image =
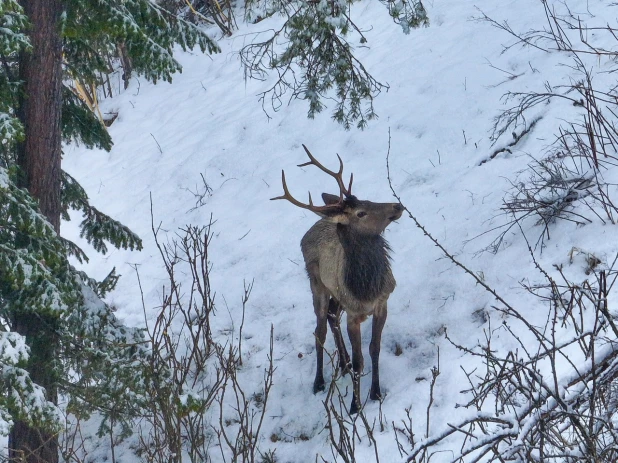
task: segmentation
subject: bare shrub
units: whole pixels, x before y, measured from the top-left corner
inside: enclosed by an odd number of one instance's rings
[[[207,424],[206,415],[227,378],[229,365],[209,361],[220,347],[212,340],[210,318],[214,313],[214,302],[210,287],[209,272],[208,247],[211,237],[211,223],[205,227],[188,227],[166,244],[160,244],[158,228],[151,227],[168,277],[167,286],[163,288],[162,303],[153,322],[148,321],[147,308],[143,307],[146,321],[147,337],[151,348],[150,363],[146,366],[147,380],[152,391],[152,398],[145,411],[145,424],[140,431],[140,452],[148,462],[181,462],[183,453],[188,453],[190,461],[208,461],[207,450],[209,438],[206,434]],[[189,289],[185,289],[178,279],[185,272],[191,276]]]
[[[580,462],[614,462],[618,457],[618,433],[615,426],[618,421],[618,326],[615,315],[609,309],[609,296],[618,276],[618,255],[611,265],[603,265],[596,259],[586,259],[588,279],[578,284],[567,277],[563,268],[556,266],[557,278],[553,278],[536,260],[532,247],[528,243],[528,249],[543,282],[539,284],[524,283],[524,287],[548,307],[545,323],[532,323],[526,316],[447,250],[406,208],[409,216],[428,238],[443,252],[446,257],[496,299],[495,310],[502,321],[499,327],[485,329],[485,342],[472,347],[462,345],[447,335],[447,339],[465,355],[478,359],[482,367],[465,372],[469,382],[466,401],[456,407],[468,410],[457,423],[447,423],[422,439],[415,439],[411,410],[406,410],[408,420],[395,427],[398,447],[407,462],[429,461],[438,454],[449,454],[447,462],[486,462],[529,461],[571,463]],[[502,352],[495,349],[492,340],[498,329],[502,338],[510,337],[517,348]],[[387,166],[391,188],[389,163],[390,139]],[[448,450],[456,442],[457,450]]]
[[[570,83],[554,86],[546,81],[543,91],[523,92],[508,92],[503,96],[504,102],[513,104],[498,115],[494,122],[492,138],[495,143],[504,134],[521,127],[525,130],[538,120],[537,112],[543,106],[557,99],[566,100],[582,111],[577,121],[562,123],[553,143],[548,146],[540,160],[533,160],[518,181],[512,182],[511,191],[504,199],[502,210],[507,214],[507,221],[499,227],[500,233],[487,249],[496,252],[511,229],[529,217],[534,217],[536,224],[543,227],[536,244],[541,245],[550,237],[548,225],[558,220],[572,221],[580,225],[598,220],[615,224],[618,210],[607,192],[614,186],[605,180],[603,174],[609,168],[617,165],[618,131],[616,120],[618,113],[617,85],[599,89],[593,82],[599,71],[593,70],[595,62],[589,58],[616,59],[618,52],[604,48],[591,42],[590,37],[618,42],[618,29],[607,25],[603,27],[589,27],[564,4],[565,13],[560,15],[543,0],[547,26],[542,30],[533,30],[523,33],[516,32],[506,22],[500,23],[483,14],[481,18],[516,38],[515,43],[564,54],[568,59],[566,65],[573,73]],[[531,123],[526,120],[534,117]]]
[[[536,262],[532,246],[528,244],[530,254],[543,279],[540,284],[524,283],[525,289],[541,300],[548,309],[546,321],[540,325],[531,322],[520,310],[509,304],[484,282],[474,279],[499,300],[494,308],[503,322],[498,326],[486,328],[484,341],[473,347],[465,346],[448,336],[448,340],[466,355],[477,358],[484,367],[465,372],[469,382],[466,402],[457,406],[468,410],[457,423],[448,423],[440,430],[421,440],[409,440],[408,462],[416,462],[452,446],[454,439],[459,444],[448,460],[455,462],[471,461],[613,462],[617,460],[618,436],[615,427],[618,417],[616,394],[618,383],[618,329],[607,298],[618,275],[615,266],[589,265],[585,272],[591,276],[581,283],[570,280],[560,266],[553,277]],[[507,93],[504,100],[516,103],[495,119],[494,140],[516,127],[527,126],[526,117],[531,110],[556,98],[567,99],[582,111],[579,121],[563,125],[541,161],[533,160],[526,171],[527,178],[512,183],[512,192],[504,199],[503,210],[511,217],[504,226],[508,231],[515,226],[523,232],[523,220],[533,218],[543,229],[536,245],[549,237],[549,224],[559,220],[570,220],[582,225],[597,220],[614,224],[617,210],[607,193],[609,185],[603,178],[603,172],[616,165],[617,132],[615,121],[617,113],[616,87],[599,91],[592,86],[593,78],[586,56],[617,56],[587,41],[587,37],[605,34],[616,39],[616,30],[609,26],[591,29],[568,11],[561,17],[543,1],[548,28],[519,34],[503,23],[483,18],[517,38],[517,43],[566,54],[571,61],[570,68],[582,77],[565,86],[553,87],[547,83],[543,92]],[[497,332],[511,339],[517,347],[502,353],[493,347],[493,338]],[[470,275],[475,275],[440,246],[446,256]],[[403,428],[405,436],[412,437],[410,424]],[[496,251],[504,235],[504,231],[493,244]]]
[[[218,443],[221,452],[222,462],[239,462],[254,463],[274,458],[274,451],[261,452],[259,448],[259,440],[274,377],[273,352],[273,335],[274,329],[271,324],[268,363],[264,373],[263,389],[250,396],[238,377],[235,365],[239,358],[237,349],[231,347],[226,351],[218,350],[219,364],[231,366],[227,372],[226,383],[220,390],[216,400],[218,405],[219,413],[218,421],[211,423],[212,430],[217,437]],[[232,396],[231,403],[226,402],[226,394]]]
[[[162,303],[157,309],[157,315],[151,322],[144,304],[147,336],[151,351],[148,364],[144,366],[151,397],[145,404],[139,428],[139,453],[145,461],[157,463],[209,462],[213,451],[220,453],[223,462],[258,462],[261,431],[275,370],[272,359],[273,345],[272,326],[268,365],[264,377],[264,387],[256,393],[241,385],[239,374],[241,366],[241,344],[234,346],[214,340],[210,321],[215,314],[214,296],[211,291],[208,249],[212,235],[212,221],[204,227],[187,226],[164,244],[159,238],[160,229],[152,225],[152,232],[167,274],[167,280],[162,292]],[[252,288],[252,283],[245,286],[242,302],[243,316]]]
[[[526,219],[531,218],[536,226],[542,226],[535,245],[543,245],[545,240],[550,238],[550,225],[559,220],[569,221],[579,225],[591,223],[592,219],[586,216],[585,212],[575,207],[579,203],[585,203],[592,215],[604,220],[595,210],[595,206],[602,205],[608,208],[610,215],[613,208],[608,198],[600,194],[606,186],[598,183],[593,169],[583,169],[573,157],[551,157],[541,160],[533,160],[516,181],[511,181],[511,190],[505,197],[501,208],[511,219],[501,227],[501,231],[488,248],[494,253],[498,251],[506,235],[516,226],[521,226]]]
[[[338,353],[331,353],[324,349],[332,366],[332,373],[330,382],[327,386],[326,395],[322,402],[324,407],[326,423],[325,427],[328,433],[328,444],[334,461],[342,461],[346,463],[354,463],[360,461],[367,461],[366,459],[358,460],[357,455],[358,444],[367,445],[373,449],[375,462],[379,463],[379,458],[377,442],[374,436],[374,432],[378,423],[380,432],[384,430],[385,420],[381,411],[381,403],[383,399],[380,399],[379,424],[375,419],[370,423],[365,412],[368,395],[362,403],[357,412],[351,414],[346,404],[352,391],[341,388],[339,379],[343,376],[337,357]],[[359,377],[352,375],[352,382],[360,381]],[[324,456],[320,456],[321,462],[326,463]]]
[[[63,431],[59,436],[59,449],[62,460],[67,463],[83,463],[88,461],[88,452],[85,447],[85,438],[81,426],[81,418],[72,416],[73,417],[66,416]],[[115,458],[112,456],[112,463],[115,463]],[[112,440],[112,449],[113,447],[113,438]]]
[[[395,438],[398,450],[402,457],[409,455],[409,449],[416,449],[416,436],[411,408],[405,408],[406,420],[401,420],[401,424],[392,423],[395,434]],[[429,386],[429,397],[426,409],[424,438],[428,439],[430,435],[431,413],[431,408],[434,402],[434,395],[436,391],[436,386],[437,380],[440,374],[440,358],[438,349],[437,366],[431,367],[431,380]],[[415,459],[414,461],[420,463],[428,463],[433,455],[424,448]]]
[[[435,451],[450,435],[459,434],[463,439],[463,445],[450,461],[460,461],[466,457],[471,461],[611,462],[618,457],[618,433],[614,427],[618,416],[618,351],[616,347],[618,328],[608,306],[608,296],[618,273],[614,266],[594,273],[592,281],[587,280],[578,284],[568,280],[562,269],[558,267],[559,281],[555,280],[536,263],[545,279],[543,284],[525,285],[526,289],[546,303],[549,310],[544,326],[534,326],[518,311],[511,307],[493,307],[505,319],[499,328],[485,330],[485,343],[471,348],[461,345],[447,337],[462,352],[480,359],[484,366],[483,373],[475,371],[466,372],[471,386],[464,392],[470,399],[461,406],[470,410],[469,416],[416,444],[407,461],[414,461],[424,453]],[[519,348],[501,354],[491,348],[492,336],[497,330],[513,338]]]

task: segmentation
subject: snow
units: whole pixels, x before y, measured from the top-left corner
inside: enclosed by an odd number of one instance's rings
[[[83,266],[92,277],[103,279],[114,265],[122,277],[108,301],[128,326],[144,326],[141,299],[134,267],[138,267],[147,307],[158,307],[166,276],[151,234],[150,196],[156,224],[171,235],[186,224],[205,225],[215,219],[209,253],[212,286],[216,293],[215,336],[223,340],[240,325],[243,281],[254,281],[244,324],[242,380],[260,390],[268,353],[270,324],[274,325],[275,376],[262,436],[261,451],[275,448],[278,461],[314,461],[317,453],[329,459],[322,393],[313,396],[315,317],[299,245],[300,239],[318,217],[285,202],[268,200],[281,194],[280,170],[284,168],[291,193],[301,200],[334,189],[334,182],[310,168],[295,167],[306,160],[301,143],[329,168],[337,166],[336,152],[343,158],[346,173],[354,172],[354,192],[359,198],[382,202],[392,201],[386,174],[386,156],[391,132],[390,165],[393,186],[405,205],[444,246],[534,324],[543,325],[548,308],[521,288],[521,280],[540,281],[524,239],[513,229],[497,254],[481,252],[499,233],[491,230],[505,222],[499,210],[511,183],[533,158],[539,159],[563,121],[576,120],[580,112],[569,101],[556,99],[528,113],[528,122],[542,116],[532,132],[510,149],[488,160],[492,153],[512,142],[511,129],[495,141],[490,138],[493,118],[512,103],[500,99],[508,91],[543,91],[546,80],[555,86],[567,83],[575,76],[566,55],[513,45],[514,38],[478,18],[484,14],[521,32],[543,27],[545,18],[541,3],[536,0],[435,0],[426,3],[431,25],[404,35],[379,2],[362,1],[352,8],[352,19],[362,28],[371,48],[357,47],[356,54],[374,76],[391,87],[374,101],[378,118],[363,131],[345,131],[331,120],[328,109],[313,120],[306,119],[307,103],[296,100],[267,116],[256,96],[274,81],[244,81],[237,51],[258,32],[281,25],[281,17],[242,27],[233,37],[219,40],[223,52],[209,57],[196,52],[177,52],[184,71],[171,83],[154,85],[135,77],[126,91],[101,102],[103,113],[118,112],[118,118],[109,129],[115,144],[110,153],[66,145],[63,167],[84,186],[94,206],[130,227],[145,241],[142,253],[111,249],[106,256],[87,251],[91,261]],[[444,339],[445,330],[455,342],[471,347],[484,340],[490,324],[477,313],[487,311],[493,327],[499,327],[504,316],[492,309],[496,299],[449,261],[405,215],[384,234],[393,250],[393,272],[399,284],[389,300],[389,314],[383,334],[380,366],[386,431],[375,433],[381,462],[401,461],[392,426],[406,419],[405,408],[411,408],[416,435],[423,439],[432,367],[440,364],[429,428],[438,433],[446,423],[460,423],[468,411],[455,405],[467,401],[459,392],[468,385],[460,364],[473,368],[474,363]],[[584,254],[594,254],[607,266],[618,252],[618,230],[597,220],[583,228],[564,221],[551,225],[551,238],[536,258],[546,270],[560,264],[574,281],[586,280]],[[617,11],[598,1],[570,0],[573,12],[594,12],[593,22],[602,24]],[[371,378],[368,351],[371,323],[362,326],[365,373],[361,381],[362,394],[368,393]],[[518,348],[513,339],[498,328],[493,331],[492,347],[505,351]],[[63,235],[89,250],[79,236],[78,217],[62,225]],[[375,461],[374,450],[364,438],[357,450],[358,461]],[[368,401],[365,409],[370,422],[379,415],[379,404]],[[525,231],[533,242],[541,231],[530,220]],[[201,175],[212,190],[198,205],[196,195],[206,190]],[[351,389],[350,377],[339,379],[341,390]],[[450,461],[449,452],[435,455],[432,461]],[[612,64],[600,59],[594,68],[609,70]],[[329,333],[326,349],[335,350]],[[582,254],[571,262],[573,248]],[[607,179],[616,178],[616,172],[607,171]]]
[[[5,168],[0,168],[0,188],[6,189],[9,185],[9,180],[8,173]]]
[[[2,332],[0,335],[0,363],[4,365],[9,364],[13,365],[17,363],[26,361],[28,357],[28,348],[26,345],[24,337],[14,332]]]

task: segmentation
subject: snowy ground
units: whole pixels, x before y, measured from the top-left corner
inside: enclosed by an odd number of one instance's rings
[[[267,361],[269,328],[275,326],[275,382],[265,424],[263,450],[274,447],[280,462],[315,461],[317,453],[330,460],[320,394],[313,395],[315,318],[299,245],[303,233],[317,220],[316,216],[282,201],[268,201],[281,193],[280,170],[285,169],[291,191],[299,198],[333,190],[334,183],[313,170],[295,167],[304,160],[303,143],[326,165],[336,166],[336,152],[344,159],[346,172],[354,172],[354,190],[361,199],[392,201],[386,171],[389,129],[391,134],[390,162],[393,185],[405,204],[437,239],[532,320],[545,316],[546,308],[522,289],[519,283],[524,277],[537,278],[524,239],[517,233],[509,234],[504,247],[497,254],[479,253],[498,233],[470,240],[504,221],[499,210],[510,180],[550,143],[561,121],[575,118],[578,111],[566,102],[554,101],[537,109],[543,120],[511,151],[480,165],[493,152],[513,140],[510,131],[493,145],[489,137],[493,119],[503,107],[500,98],[507,91],[542,90],[545,80],[557,85],[569,79],[564,56],[516,46],[502,53],[515,39],[487,23],[474,20],[483,13],[520,31],[543,27],[545,16],[538,0],[431,0],[426,3],[432,25],[404,36],[379,2],[363,1],[352,10],[356,22],[365,28],[370,49],[359,49],[357,54],[377,79],[390,85],[390,91],[379,96],[375,104],[379,118],[364,131],[346,131],[331,121],[328,110],[314,120],[306,119],[306,103],[295,101],[267,118],[256,96],[269,82],[244,81],[237,51],[252,38],[247,34],[273,27],[265,22],[240,30],[234,37],[220,41],[223,52],[210,58],[197,52],[177,54],[184,70],[171,84],[152,85],[137,77],[123,94],[102,102],[103,111],[120,114],[110,129],[115,145],[110,153],[70,145],[65,148],[64,168],[82,183],[95,206],[127,225],[144,239],[143,252],[112,250],[103,257],[91,251],[87,269],[93,277],[103,278],[114,265],[122,276],[116,291],[107,298],[128,325],[144,324],[134,265],[138,266],[148,308],[158,306],[165,277],[150,230],[150,194],[156,222],[171,234],[186,224],[206,224],[213,215],[215,235],[210,250],[212,284],[217,294],[217,336],[226,336],[229,328],[239,324],[243,281],[255,281],[245,321],[243,378],[257,388]],[[389,316],[383,334],[381,372],[387,430],[376,435],[381,462],[401,461],[391,424],[405,418],[404,408],[411,408],[417,435],[424,435],[431,367],[441,363],[430,420],[432,429],[457,420],[466,378],[459,366],[466,360],[443,338],[445,328],[454,341],[473,346],[490,324],[477,314],[486,309],[495,328],[502,320],[491,308],[494,298],[442,256],[438,249],[405,216],[385,232],[393,251],[393,271],[399,285],[389,300]],[[611,262],[618,249],[617,228],[598,224],[581,227],[559,222],[539,259],[542,265],[565,264],[575,280],[586,278],[582,261],[569,262],[569,251],[576,246]],[[602,24],[610,18],[601,1],[569,1],[575,11],[589,9]],[[194,193],[202,187],[201,173],[213,191],[203,206],[196,208]],[[80,243],[76,219],[63,225],[63,235]],[[365,372],[369,372],[368,349],[371,324],[363,324]],[[374,461],[374,449],[359,443],[358,461]],[[494,335],[495,349],[511,349],[510,338],[501,343],[499,330]],[[371,421],[378,416],[378,404],[369,402],[365,411]],[[369,390],[370,375],[365,375],[361,387],[365,394]],[[450,453],[436,455],[432,461],[449,461]],[[534,240],[540,231],[530,223],[529,234]],[[343,388],[351,382],[348,376],[340,380]],[[330,334],[327,347],[334,348]],[[396,356],[397,344],[404,350]]]

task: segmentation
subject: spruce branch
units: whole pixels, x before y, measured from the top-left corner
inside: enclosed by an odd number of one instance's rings
[[[126,226],[100,211],[89,203],[88,196],[83,188],[69,173],[62,171],[62,201],[63,209],[62,216],[64,220],[70,220],[68,209],[80,211],[84,214],[84,218],[80,224],[80,237],[84,237],[97,251],[105,254],[107,250],[106,241],[118,249],[142,250],[142,240]]]

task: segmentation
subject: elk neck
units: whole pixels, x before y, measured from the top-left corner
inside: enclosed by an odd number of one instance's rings
[[[348,226],[337,224],[337,234],[344,250],[345,260],[343,271],[345,284],[350,293],[359,301],[368,302],[376,300],[383,292],[390,273],[390,248],[386,240],[380,235],[359,233]]]

